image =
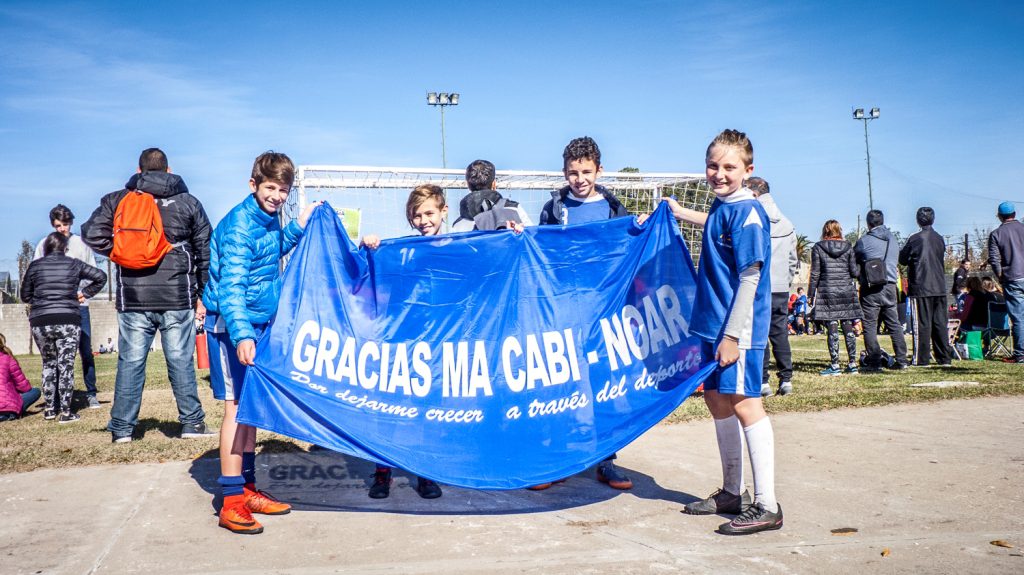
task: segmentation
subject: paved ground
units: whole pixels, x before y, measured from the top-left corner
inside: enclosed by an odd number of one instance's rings
[[[400,475],[388,501],[374,501],[365,497],[371,466],[327,452],[277,454],[260,458],[259,479],[263,486],[298,508],[291,515],[265,518],[265,534],[239,537],[217,527],[213,502],[217,460],[50,470],[0,476],[2,573],[154,573],[281,574],[346,573],[670,573],[675,572],[800,573],[1024,573],[1024,398],[1000,398],[778,416],[774,418],[778,455],[778,493],[787,515],[784,530],[735,539],[712,532],[725,518],[682,516],[682,505],[717,488],[720,470],[711,422],[659,426],[619,454],[637,486],[630,492],[614,492],[585,472],[545,492],[484,492],[447,488],[443,499],[422,501]],[[854,528],[856,533],[836,536],[831,529]],[[991,545],[994,540],[1007,541],[1013,548]]]

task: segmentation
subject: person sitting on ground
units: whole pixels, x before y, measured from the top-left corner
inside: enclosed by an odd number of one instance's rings
[[[451,231],[458,232],[477,230],[493,230],[506,228],[509,221],[523,226],[534,225],[529,217],[517,202],[505,198],[497,191],[496,172],[494,164],[486,160],[476,160],[466,168],[466,182],[470,191],[459,203],[459,217],[452,226]]]
[[[7,347],[4,335],[0,333],[0,422],[13,420],[22,417],[30,406],[40,399],[41,393],[40,389],[30,385],[12,351]]]
[[[842,373],[839,356],[839,332],[841,328],[845,340],[848,362],[844,372],[851,374],[858,373],[856,343],[856,334],[853,323],[863,317],[854,281],[860,272],[851,244],[843,238],[842,228],[837,220],[828,220],[823,226],[821,240],[815,244],[812,250],[808,298],[813,306],[814,320],[826,322],[830,366],[819,373],[824,376],[834,376]]]
[[[996,300],[992,294],[984,290],[982,279],[973,275],[966,280],[967,293],[964,305],[959,316],[961,323],[961,331],[982,331],[988,327],[988,304]]]

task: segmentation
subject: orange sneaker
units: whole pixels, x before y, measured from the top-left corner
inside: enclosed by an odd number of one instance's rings
[[[245,505],[250,512],[268,515],[281,515],[290,513],[291,507],[290,505],[279,501],[269,494],[263,491],[252,489],[247,486],[244,489]]]
[[[219,517],[219,526],[235,533],[244,534],[258,534],[263,532],[263,526],[257,521],[253,517],[246,505],[244,496],[226,496]]]

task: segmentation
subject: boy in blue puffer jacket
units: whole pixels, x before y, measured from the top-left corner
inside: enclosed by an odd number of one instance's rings
[[[221,487],[224,501],[220,513],[219,525],[235,533],[254,534],[263,532],[262,526],[251,514],[283,515],[290,511],[290,505],[278,501],[255,487],[255,450],[256,428],[235,422],[246,367],[253,365],[256,339],[263,333],[276,311],[281,287],[279,264],[281,257],[293,248],[301,237],[309,215],[319,202],[307,206],[296,220],[282,228],[277,214],[285,203],[294,178],[294,165],[287,155],[267,151],[255,160],[249,184],[252,194],[230,211],[218,225],[211,239],[209,279],[202,298],[207,310],[205,325],[209,350],[211,384],[215,398],[225,401],[224,420],[220,431]]]

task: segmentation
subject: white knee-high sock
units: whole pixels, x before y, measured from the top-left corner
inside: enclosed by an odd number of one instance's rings
[[[723,490],[737,495],[742,494],[744,488],[743,481],[743,466],[741,425],[737,417],[733,415],[727,418],[714,420],[722,465],[723,479]]]
[[[767,511],[776,512],[778,508],[775,492],[774,475],[774,442],[773,429],[768,416],[743,429],[745,436],[752,468],[755,494],[754,500],[763,504]]]

